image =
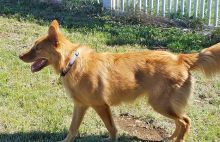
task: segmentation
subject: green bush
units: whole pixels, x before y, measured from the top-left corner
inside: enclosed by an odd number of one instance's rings
[[[207,36],[208,38],[208,42],[209,40],[210,44],[214,44],[220,41],[220,28],[219,27],[217,28],[213,31],[211,32],[212,33]]]

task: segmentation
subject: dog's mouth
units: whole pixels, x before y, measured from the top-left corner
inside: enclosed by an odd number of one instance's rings
[[[35,60],[31,66],[31,71],[34,72],[40,71],[42,69],[48,65],[48,60],[44,58],[40,58],[36,60]]]

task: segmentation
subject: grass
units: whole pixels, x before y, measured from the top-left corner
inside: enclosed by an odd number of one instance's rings
[[[79,11],[67,14],[65,10],[61,11],[51,7],[45,8],[20,1],[20,5],[15,5],[16,2],[5,0],[0,0],[0,40],[0,113],[0,142],[11,141],[15,142],[36,141],[54,141],[63,139],[67,132],[71,119],[73,105],[70,98],[66,94],[59,80],[59,76],[54,74],[52,68],[47,68],[38,73],[32,74],[30,70],[30,66],[21,62],[18,58],[19,53],[25,48],[30,47],[34,40],[41,35],[46,34],[48,24],[51,19],[56,18],[60,20],[62,25],[62,31],[72,42],[80,42],[86,44],[100,52],[108,51],[109,52],[124,52],[138,50],[146,50],[147,47],[160,46],[169,47],[170,50],[178,52],[192,52],[208,46],[214,43],[213,39],[193,31],[188,32],[184,32],[177,28],[164,29],[156,27],[146,27],[139,25],[121,24],[113,21],[106,15],[96,16],[85,15],[75,16]],[[220,82],[219,75],[210,79],[205,79],[205,77],[199,73],[192,74],[196,79],[195,83],[194,96],[187,110],[189,115],[192,119],[192,129],[187,141],[200,141],[204,142],[209,141],[220,141],[220,95]],[[146,99],[136,100],[133,104],[124,104],[120,106],[112,108],[113,114],[118,117],[121,113],[128,113],[147,121],[151,121],[157,127],[163,128],[170,134],[174,126],[171,121],[153,111],[146,101]],[[99,141],[101,137],[107,136],[107,132],[101,120],[91,108],[87,113],[85,118],[80,128],[80,136],[76,141]],[[136,141],[127,134],[119,130],[120,141]]]
[[[20,0],[18,4],[12,0],[0,0],[0,11],[1,15],[17,19],[19,21],[25,21],[34,22],[45,26],[51,21],[56,18],[60,21],[62,26],[70,33],[74,32],[78,32],[82,33],[82,37],[71,38],[74,42],[79,40],[76,38],[92,38],[89,40],[85,40],[88,44],[93,46],[100,50],[100,48],[105,50],[105,47],[98,45],[110,46],[125,45],[123,46],[132,45],[139,45],[144,48],[149,47],[161,46],[166,47],[172,51],[179,52],[190,52],[193,50],[199,50],[205,47],[207,47],[219,41],[212,37],[212,35],[206,35],[196,33],[193,31],[183,32],[182,30],[174,28],[161,28],[149,26],[145,26],[140,23],[136,22],[135,24],[125,23],[122,21],[116,22],[112,20],[110,16],[104,13],[100,13],[99,7],[96,5],[92,5],[86,6],[73,10],[66,8],[48,5],[46,4],[39,4],[28,1]],[[93,9],[97,6],[96,10]],[[91,37],[90,35],[96,35]],[[218,35],[213,37],[219,37]],[[94,41],[98,39],[98,41]]]

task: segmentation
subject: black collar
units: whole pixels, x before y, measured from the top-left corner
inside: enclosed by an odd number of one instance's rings
[[[62,70],[60,74],[61,77],[64,77],[68,72],[71,68],[75,62],[75,61],[78,57],[79,56],[79,52],[77,51],[75,51],[72,55],[72,57],[69,62],[65,68],[65,69]]]

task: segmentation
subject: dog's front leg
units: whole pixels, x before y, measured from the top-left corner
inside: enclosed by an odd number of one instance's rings
[[[112,117],[112,115],[110,109],[108,105],[100,105],[102,106],[97,106],[93,107],[98,114],[100,116],[104,123],[110,134],[110,137],[102,140],[102,141],[107,142],[112,141],[110,142],[115,141],[117,141],[117,130],[115,126],[114,121]]]
[[[71,124],[69,130],[68,134],[64,140],[62,141],[59,142],[73,142],[77,134],[78,129],[81,123],[86,111],[88,108],[89,107],[75,104],[74,107],[73,115]]]

